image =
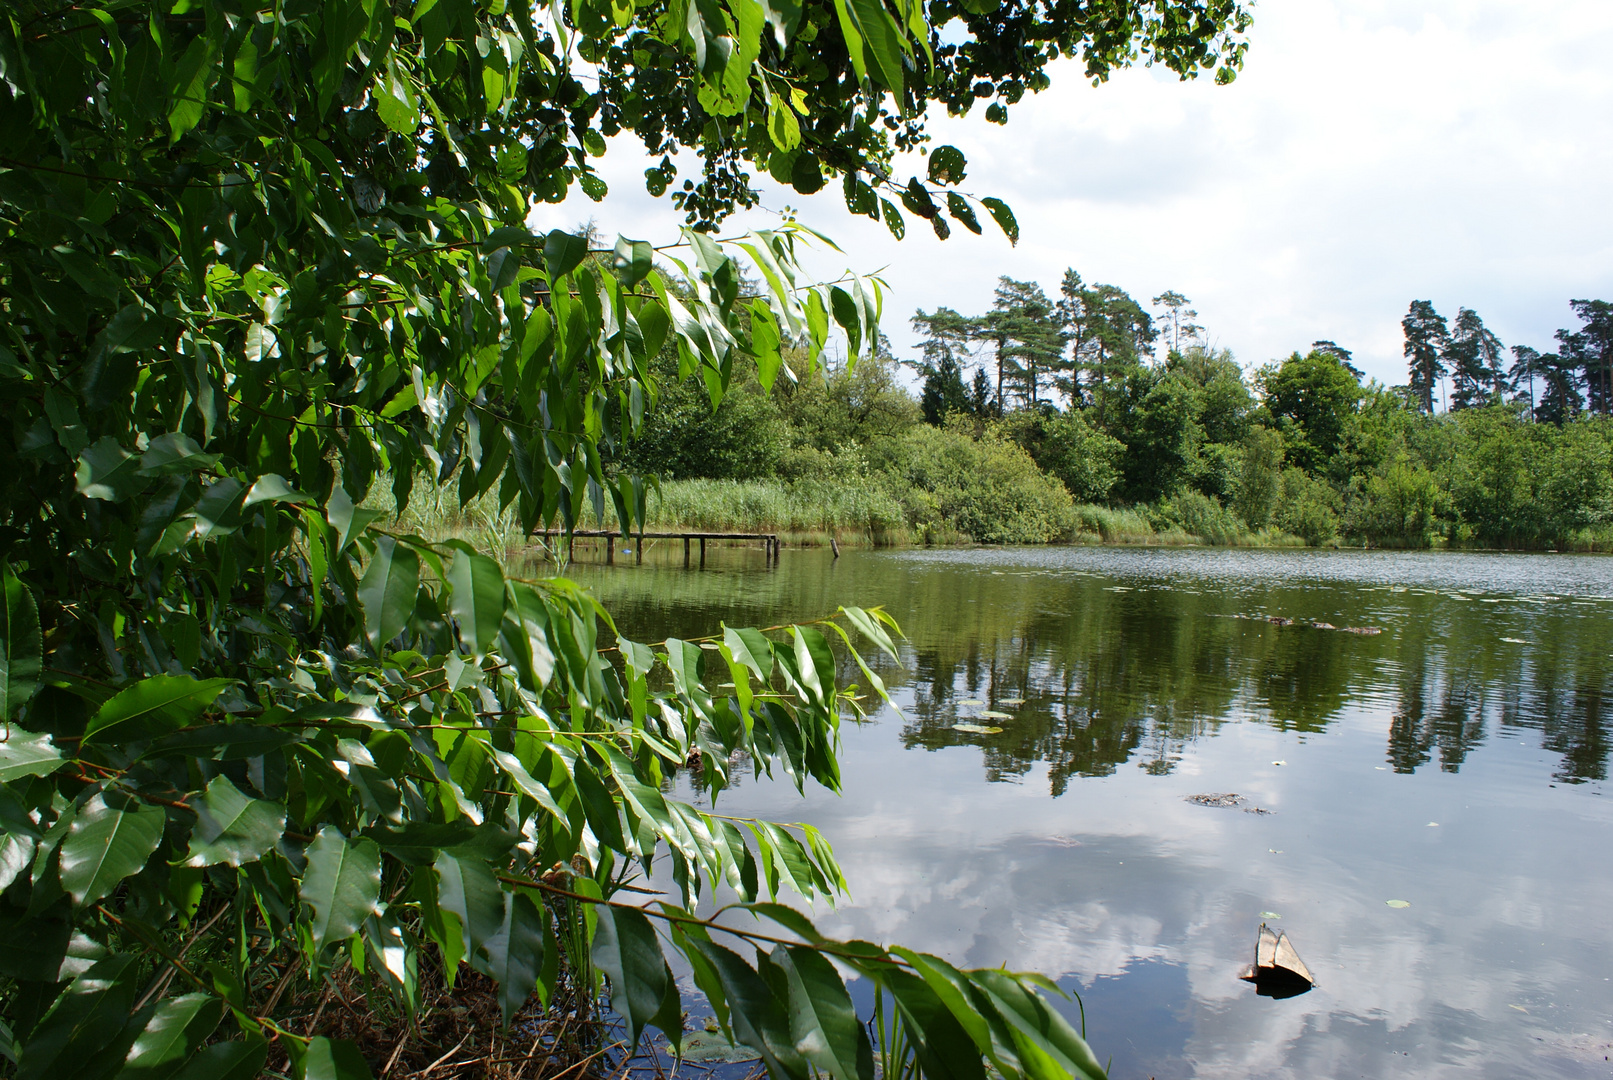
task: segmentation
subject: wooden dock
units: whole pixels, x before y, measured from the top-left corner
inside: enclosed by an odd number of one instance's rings
[[[635,561],[642,564],[644,540],[682,539],[684,548],[684,566],[688,568],[691,564],[693,542],[699,541],[699,567],[704,569],[706,561],[707,541],[763,541],[766,560],[769,564],[776,564],[779,558],[780,542],[776,534],[737,532],[644,532],[630,534],[615,530],[574,530],[569,535],[571,542],[578,538],[606,538],[606,563],[613,566],[617,540],[637,541],[634,549]],[[533,534],[549,538],[568,535],[559,530],[545,530]]]

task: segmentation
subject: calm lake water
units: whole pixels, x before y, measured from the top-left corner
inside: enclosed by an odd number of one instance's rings
[[[651,551],[645,565],[573,566],[571,575],[595,588],[636,641],[817,617],[841,604],[886,605],[908,632],[901,665],[882,672],[900,707],[844,729],[844,795],[749,780],[721,797],[726,812],[814,822],[831,838],[851,884],[850,901],[816,914],[827,933],[902,943],[968,965],[1042,970],[1084,999],[1089,1040],[1116,1077],[1613,1077],[1613,802],[1606,783],[1613,721],[1613,558],[1549,555],[1054,548],[828,553],[786,551],[775,570],[755,551],[713,549],[705,571],[682,569],[681,546]],[[1273,1001],[1237,979],[1262,920],[1287,931],[1319,982],[1309,994]],[[1188,795],[1236,792],[1264,814],[1193,804]],[[1310,622],[1382,629],[1376,636],[1310,627]],[[956,723],[1001,727],[999,734],[957,731]]]

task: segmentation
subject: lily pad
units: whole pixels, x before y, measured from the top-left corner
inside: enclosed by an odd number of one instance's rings
[[[967,723],[958,723],[951,726],[953,730],[973,734],[995,734],[1000,733],[1005,729],[994,726],[985,726]]]
[[[1013,719],[1012,714],[997,711],[983,710],[977,715],[982,718],[995,719]]]
[[[1410,902],[1399,899],[1391,899],[1386,901],[1386,905],[1397,909],[1410,907]]]
[[[980,706],[984,705],[984,701],[977,699],[965,699],[959,701],[958,704],[964,706]]]
[[[1504,636],[1499,639],[1503,642],[1517,644],[1527,644],[1528,642],[1524,639],[1513,637],[1508,637]]]
[[[1282,919],[1281,915],[1277,913],[1269,911],[1264,911],[1260,913],[1260,917],[1267,919]]]
[[[1027,699],[1021,698],[1004,698],[999,699],[1001,704],[1015,705],[1024,704]]]

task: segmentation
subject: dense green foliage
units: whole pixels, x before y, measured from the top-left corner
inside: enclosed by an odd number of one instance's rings
[[[1502,344],[1465,308],[1451,333],[1428,304],[1418,301],[1407,321],[1410,388],[1364,383],[1347,350],[1328,340],[1246,374],[1229,353],[1203,347],[1186,298],[1171,292],[1156,298],[1166,339],[1184,344],[1155,361],[1156,323],[1141,305],[1114,285],[1088,286],[1071,270],[1053,306],[1035,284],[1004,279],[984,314],[970,317],[948,307],[914,316],[921,337],[917,400],[894,383],[891,362],[882,355],[807,379],[792,394],[823,403],[810,412],[779,407],[765,415],[726,404],[689,429],[694,442],[740,417],[753,421],[744,436],[752,446],[785,448],[772,471],[721,472],[721,455],[712,453],[676,477],[734,476],[788,493],[800,475],[796,447],[839,446],[861,469],[823,474],[863,492],[876,487],[901,508],[908,538],[923,541],[962,535],[981,542],[1039,543],[1091,534],[1106,540],[1197,540],[1209,543],[1343,543],[1417,547],[1446,543],[1528,548],[1613,546],[1613,421],[1590,406],[1608,325],[1601,302],[1574,302],[1584,328],[1557,334],[1568,346],[1551,358],[1524,348],[1512,368],[1501,370]],[[682,491],[659,511],[663,517],[742,527],[731,506],[700,515],[693,492]],[[1448,412],[1430,412],[1425,406],[1446,372],[1458,372]],[[822,526],[900,537],[887,519],[873,527],[847,517]],[[680,436],[652,415],[661,446],[675,446]],[[1529,378],[1543,371],[1555,379],[1532,399]],[[858,423],[877,396],[878,427]],[[1056,480],[1077,506],[1048,489]]]
[[[838,177],[849,206],[905,230],[895,199],[945,237],[949,218],[978,233],[981,209],[1015,238],[1009,207],[959,191],[967,162],[950,146],[928,152],[924,177],[892,178],[894,152],[924,145],[926,102],[963,112],[979,97],[997,122],[1058,56],[1079,56],[1094,79],[1138,58],[1228,80],[1241,62],[1247,15],[1234,1],[1091,4],[703,0],[634,4],[370,0],[119,3],[10,3],[0,15],[0,429],[8,469],[0,484],[0,827],[0,1050],[21,1077],[251,1076],[268,1060],[301,1076],[360,1077],[370,1067],[352,1044],[285,1027],[275,1005],[294,974],[311,986],[342,965],[405,1015],[420,1006],[425,957],[451,982],[462,961],[496,981],[506,1021],[529,997],[586,1011],[604,980],[633,1042],[648,1022],[677,1042],[681,1012],[662,944],[682,952],[725,1028],[780,1076],[872,1077],[870,1047],[831,955],[895,1003],[892,1069],[961,1077],[1102,1075],[1100,1065],[1027,975],[957,971],[939,959],[869,944],[826,942],[793,910],[761,903],[783,887],[820,897],[843,885],[828,848],[810,829],[720,818],[663,796],[659,782],[693,762],[703,792],[722,789],[733,757],[834,789],[842,692],[828,634],[850,649],[843,623],[888,650],[890,628],[877,614],[846,607],[839,621],[643,646],[610,636],[606,615],[565,581],[518,581],[469,543],[432,543],[382,525],[421,485],[498,505],[528,530],[612,512],[626,528],[645,516],[645,482],[612,458],[661,397],[663,348],[720,403],[738,373],[768,388],[788,355],[808,376],[834,325],[853,357],[877,345],[878,282],[809,283],[797,265],[798,225],[720,245],[704,231],[753,197],[747,165],[811,192]],[[607,193],[592,163],[621,130],[659,154],[696,147],[702,171],[672,197],[694,227],[667,248],[526,230],[533,201]],[[786,936],[720,929],[691,909],[721,883]],[[635,872],[654,873],[677,897],[642,908],[611,897]],[[668,156],[645,180],[659,194],[676,175]]]

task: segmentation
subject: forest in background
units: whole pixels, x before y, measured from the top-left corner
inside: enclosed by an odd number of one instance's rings
[[[615,466],[659,475],[661,490],[650,498],[650,527],[753,528],[864,538],[873,543],[1121,541],[1605,550],[1613,545],[1613,307],[1603,300],[1570,302],[1581,327],[1557,332],[1555,351],[1504,345],[1470,308],[1449,322],[1427,301],[1413,301],[1403,322],[1408,379],[1397,387],[1365,379],[1346,348],[1327,340],[1250,370],[1209,341],[1186,297],[1171,291],[1154,298],[1151,311],[1117,286],[1087,283],[1070,269],[1054,299],[1035,283],[1002,277],[988,310],[973,316],[948,308],[914,314],[920,356],[902,362],[883,349],[872,359],[764,388],[738,379],[714,411],[703,386],[676,380],[677,359],[665,355],[665,391],[637,437],[615,454]],[[903,364],[917,371],[918,393],[907,388]]]

